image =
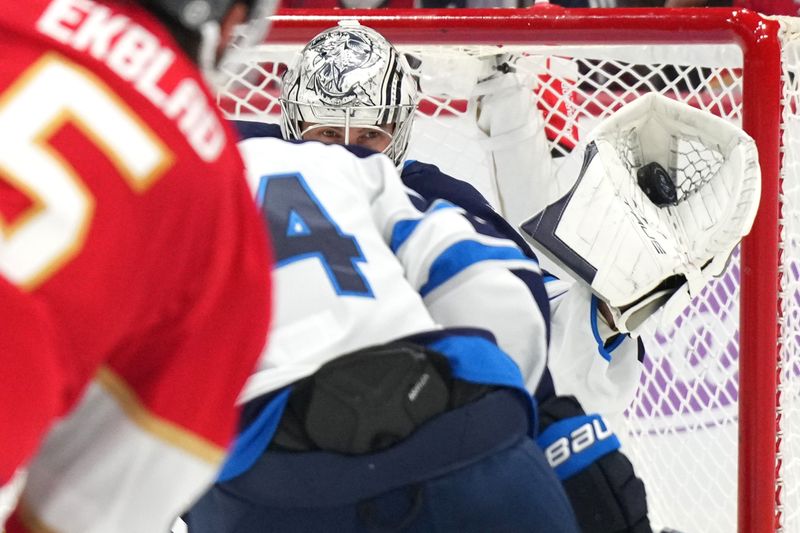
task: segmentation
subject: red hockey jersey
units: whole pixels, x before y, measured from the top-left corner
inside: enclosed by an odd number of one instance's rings
[[[0,485],[20,466],[30,462],[29,479],[10,532],[22,522],[64,531],[162,531],[212,479],[236,424],[234,401],[263,347],[269,316],[269,261],[264,229],[244,180],[242,164],[233,140],[195,68],[155,18],[131,1],[54,0],[2,1],[4,17],[0,22],[0,293],[0,357],[5,372],[0,393]],[[55,418],[60,418],[32,459],[41,435]]]

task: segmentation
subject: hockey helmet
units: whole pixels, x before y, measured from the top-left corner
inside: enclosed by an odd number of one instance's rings
[[[279,0],[140,0],[141,4],[156,15],[169,30],[178,43],[197,64],[212,82],[216,82],[217,67],[228,60],[229,52],[234,49],[242,49],[260,43],[265,37],[269,24],[269,18],[277,7]],[[217,52],[221,36],[221,23],[233,6],[238,3],[247,7],[247,17],[245,23],[236,30],[231,42],[227,43],[222,57],[218,57]]]
[[[349,142],[349,132],[351,127],[380,129],[381,126],[394,125],[388,146],[384,151],[397,165],[401,164],[406,154],[417,101],[416,82],[405,58],[380,33],[347,19],[315,36],[303,49],[284,75],[280,101],[282,110],[281,125],[283,136],[287,139],[300,139],[312,128],[325,126],[345,128],[345,145]]]

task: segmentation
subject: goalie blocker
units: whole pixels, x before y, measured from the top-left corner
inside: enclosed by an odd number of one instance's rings
[[[584,148],[569,156],[584,158],[577,179],[568,193],[520,226],[535,242],[537,249],[585,283],[610,306],[618,331],[633,333],[651,315],[664,306],[664,320],[672,320],[704,286],[707,281],[723,272],[732,251],[753,225],[760,194],[760,174],[755,143],[741,129],[711,114],[654,93],[641,97],[598,125],[591,133]]]

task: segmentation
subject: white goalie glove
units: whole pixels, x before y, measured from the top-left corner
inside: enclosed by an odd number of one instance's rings
[[[598,125],[587,138],[585,148],[572,155],[584,158],[581,170],[571,191],[520,226],[547,256],[571,272],[611,307],[618,330],[632,333],[659,308],[665,307],[664,319],[673,319],[710,279],[722,273],[733,250],[753,224],[760,195],[760,173],[755,142],[739,128],[711,114],[654,93],[639,98]]]

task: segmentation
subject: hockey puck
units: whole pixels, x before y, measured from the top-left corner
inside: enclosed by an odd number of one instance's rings
[[[637,183],[651,202],[660,207],[677,204],[677,190],[670,176],[663,166],[656,162],[651,162],[639,168],[637,172]]]

